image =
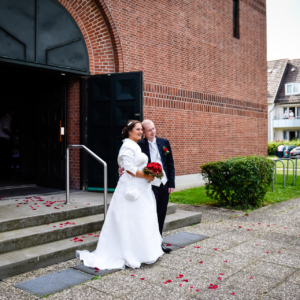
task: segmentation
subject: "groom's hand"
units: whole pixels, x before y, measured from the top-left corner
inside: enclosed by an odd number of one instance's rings
[[[168,190],[169,194],[173,193],[175,189],[173,188],[168,188]]]
[[[121,177],[124,173],[124,168],[119,167],[119,177]]]

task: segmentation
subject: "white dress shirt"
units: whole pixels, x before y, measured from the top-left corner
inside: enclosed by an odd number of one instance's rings
[[[160,186],[162,182],[163,185],[165,185],[168,180],[165,172],[163,166],[162,159],[160,155],[157,143],[155,138],[152,142],[148,140],[150,153],[151,162],[156,162],[160,164],[162,166],[164,175],[162,179],[156,178],[150,183],[155,186]]]

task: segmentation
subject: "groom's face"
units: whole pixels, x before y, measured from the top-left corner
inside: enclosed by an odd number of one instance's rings
[[[149,124],[144,125],[144,132],[146,139],[151,140],[153,140],[156,135],[156,131],[155,127],[153,123]]]

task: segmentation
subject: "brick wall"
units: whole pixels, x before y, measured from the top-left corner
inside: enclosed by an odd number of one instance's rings
[[[67,136],[67,144],[80,144],[80,81],[77,77],[77,79],[69,79],[67,83],[67,132],[66,130]],[[70,152],[69,164],[70,168],[70,189],[80,189],[80,154],[78,149],[71,149]]]
[[[159,135],[170,139],[174,153],[177,175],[197,173],[199,165],[204,162],[237,155],[260,154],[267,155],[267,110],[266,101],[267,97],[266,22],[266,0],[240,0],[240,39],[233,38],[232,0],[200,0],[180,1],[158,0],[150,1],[138,0],[134,1],[124,0],[59,0],[71,13],[79,25],[86,40],[90,58],[91,74],[118,72],[144,71],[144,117],[152,119],[157,125]]]

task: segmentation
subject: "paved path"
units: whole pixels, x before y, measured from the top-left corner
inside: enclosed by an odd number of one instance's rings
[[[300,299],[300,199],[296,199],[257,210],[244,217],[244,213],[219,209],[181,205],[180,209],[197,210],[203,211],[203,220],[201,224],[165,233],[167,235],[183,231],[211,236],[210,238],[178,250],[169,255],[164,255],[158,262],[153,265],[144,266],[137,270],[126,269],[86,283],[47,297],[46,299],[68,299],[73,300],[92,299],[147,299],[151,300],[184,299],[258,299],[279,300]],[[37,299],[37,298],[12,286],[13,284],[62,270],[80,264],[77,259],[6,279],[0,283],[0,299]],[[218,287],[214,289],[209,289],[211,284]],[[184,276],[179,279],[179,273]]]

